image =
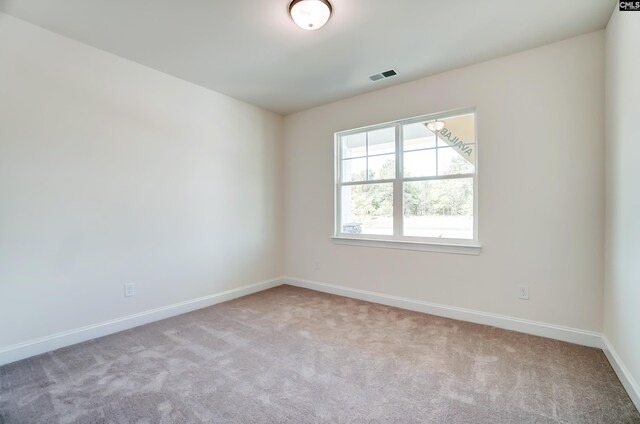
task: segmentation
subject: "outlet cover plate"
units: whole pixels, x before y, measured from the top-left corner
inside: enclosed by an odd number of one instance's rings
[[[530,287],[522,285],[524,286],[519,286],[518,298],[521,299],[525,300],[529,300],[529,288]]]

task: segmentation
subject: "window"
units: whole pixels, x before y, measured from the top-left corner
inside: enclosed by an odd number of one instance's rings
[[[469,253],[478,253],[477,220],[477,149],[475,111],[436,114],[336,133],[336,185],[335,240],[373,241],[399,243],[404,247],[422,249],[421,245],[457,246],[475,248]]]

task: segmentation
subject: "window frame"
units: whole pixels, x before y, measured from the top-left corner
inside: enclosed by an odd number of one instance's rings
[[[337,132],[334,135],[334,220],[332,240],[338,244],[348,244],[372,247],[392,248],[478,255],[481,249],[479,241],[479,206],[478,178],[479,168],[479,143],[477,119],[478,115],[475,107],[441,112],[403,119]],[[470,114],[474,115],[475,151],[475,169],[473,173],[450,175],[414,177],[404,177],[403,126],[438,119],[443,119]],[[405,182],[420,181],[433,181],[472,178],[473,182],[473,239],[445,238],[408,236],[403,234],[404,226],[404,193],[403,186]],[[395,178],[391,179],[370,180],[342,182],[342,165],[343,157],[341,141],[343,137],[364,132],[379,130],[385,128],[395,128]],[[357,234],[342,232],[342,209],[341,188],[345,186],[360,186],[370,184],[385,184],[393,184],[393,235]],[[436,151],[445,147],[433,147]],[[425,148],[414,151],[429,150]]]

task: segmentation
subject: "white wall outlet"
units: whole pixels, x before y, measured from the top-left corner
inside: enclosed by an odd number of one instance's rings
[[[316,270],[316,271],[320,269],[320,262],[317,260],[315,260],[314,263],[314,270]]]
[[[523,286],[519,286],[519,291],[518,298],[521,299],[525,300],[529,300],[529,287],[527,286],[521,285]]]
[[[124,285],[124,296],[126,297],[130,297],[135,295],[135,284],[131,283],[129,283]]]

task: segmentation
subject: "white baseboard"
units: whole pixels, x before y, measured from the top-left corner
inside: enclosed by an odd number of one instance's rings
[[[605,354],[636,407],[640,410],[640,386],[634,379],[607,338],[599,333],[512,317],[427,302],[336,285],[289,277],[283,277],[241,287],[111,320],[0,348],[0,366],[6,364],[60,348],[192,311],[285,284],[410,310],[458,320],[476,323],[603,349]]]
[[[444,305],[379,293],[319,282],[288,277],[283,277],[282,282],[290,285],[367,301],[448,318],[491,326],[568,342],[591,347],[604,348],[600,333],[512,317]]]
[[[612,367],[629,395],[636,408],[640,411],[640,385],[635,380],[624,364],[607,337],[603,335],[602,338],[604,346],[603,350]]]
[[[66,331],[6,347],[0,347],[0,365],[6,364],[60,348],[153,322],[199,309],[271,288],[283,284],[279,278],[257,283],[194,299],[174,304],[87,326]]]

